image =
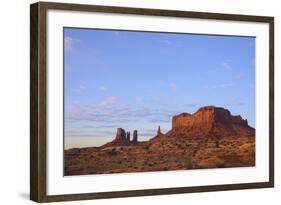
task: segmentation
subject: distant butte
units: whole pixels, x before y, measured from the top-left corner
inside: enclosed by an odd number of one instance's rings
[[[221,107],[209,106],[199,108],[196,112],[192,114],[186,113],[182,113],[172,117],[172,129],[166,133],[162,133],[159,126],[156,136],[150,139],[150,141],[170,139],[173,138],[197,138],[214,137],[218,138],[233,137],[242,137],[253,136],[255,133],[255,129],[249,126],[247,120],[243,119],[240,115],[235,116],[231,115],[230,111],[226,109]],[[137,130],[134,130],[133,134],[133,138],[134,139],[130,140],[130,132],[126,133],[124,129],[120,128],[117,128],[116,136],[114,140],[103,145],[101,148],[116,146],[124,146],[137,145],[138,141]]]
[[[201,108],[193,114],[184,113],[177,115],[172,118],[172,129],[165,134],[166,138],[177,137],[197,138],[208,137],[216,137],[220,138],[227,137],[236,137],[251,136],[255,134],[255,129],[249,126],[247,120],[245,120],[239,115],[235,116],[231,115],[230,111],[226,109],[219,107],[210,106],[206,106]]]
[[[130,136],[130,132],[126,132],[125,129],[119,128],[117,128],[116,135],[115,139],[114,140],[103,145],[100,147],[103,148],[117,146],[123,146],[136,145],[138,142],[138,137],[137,130],[134,130],[133,133],[133,138],[131,141]]]

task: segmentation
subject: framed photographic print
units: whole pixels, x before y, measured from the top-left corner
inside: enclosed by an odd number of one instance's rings
[[[44,202],[184,193],[274,187],[274,21],[273,17],[179,11],[40,2],[31,5],[30,34],[31,90],[30,187],[30,200]]]

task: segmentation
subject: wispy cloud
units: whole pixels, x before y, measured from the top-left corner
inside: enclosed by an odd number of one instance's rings
[[[75,103],[74,107],[73,105],[67,116],[67,119],[74,119],[81,113],[82,109],[82,108],[79,103]]]
[[[67,122],[82,122],[101,123],[105,124],[107,123],[114,124],[118,124],[128,122],[138,122],[136,121],[143,122],[169,122],[172,116],[180,112],[180,108],[176,109],[172,109],[168,107],[160,107],[156,109],[152,109],[147,105],[138,106],[133,108],[127,104],[117,104],[116,97],[112,96],[112,97],[107,98],[94,105],[84,105],[76,104],[71,107],[68,114],[66,115],[67,119]]]
[[[66,36],[65,38],[64,36],[64,43],[65,47],[67,50],[71,49],[73,43],[73,39],[70,37]]]
[[[222,62],[220,62],[215,66],[217,67],[210,68],[207,70],[205,72],[206,75],[213,74],[219,74],[220,74],[220,76],[222,71],[231,73],[232,70],[233,72],[233,68],[230,62],[226,61]]]
[[[219,105],[225,107],[230,106],[242,106],[246,104],[240,99],[233,99],[228,102],[224,104]]]
[[[195,107],[199,105],[196,103],[188,103],[183,106],[190,107]]]
[[[73,136],[86,137],[84,136],[90,137],[88,136],[95,137],[106,137],[108,136],[113,137],[114,135],[115,130],[109,130],[103,129],[99,130],[95,129],[95,132],[92,132],[91,130],[83,128],[84,127],[80,127],[76,129],[69,129],[65,130],[66,136],[69,137]]]
[[[206,85],[205,88],[208,89],[222,89],[231,87],[235,84],[231,83],[221,83],[223,84],[210,85]]]
[[[101,87],[98,87],[98,90],[103,92],[106,91],[107,91],[107,87],[103,86],[99,86]]]
[[[75,39],[75,38],[69,36],[65,36],[64,39],[64,45],[66,50],[68,51],[73,50],[73,48],[74,44],[80,42],[80,41],[79,39]]]
[[[80,93],[85,90],[86,90],[86,87],[82,85],[79,86],[79,87],[71,89],[73,92]]]
[[[222,68],[228,71],[231,71],[232,69],[232,68],[229,62],[222,62],[221,64]]]
[[[117,98],[115,96],[111,96],[106,99],[100,102],[99,105],[101,108],[107,108],[113,104],[114,104]]]

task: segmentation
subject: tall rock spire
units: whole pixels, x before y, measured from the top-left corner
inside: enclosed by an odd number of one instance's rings
[[[133,133],[133,138],[132,142],[135,143],[139,142],[138,141],[138,135],[137,130],[134,130]]]
[[[157,135],[161,134],[160,126],[158,126]]]
[[[130,141],[130,132],[126,132],[126,139],[129,143]]]

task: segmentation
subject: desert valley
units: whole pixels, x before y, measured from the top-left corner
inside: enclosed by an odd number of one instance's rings
[[[159,126],[155,131],[155,135],[147,141],[138,141],[138,130],[134,130],[132,134],[121,128],[117,128],[116,137],[111,141],[99,147],[75,148],[69,149],[64,151],[64,173],[66,176],[75,175],[98,174],[141,172],[177,170],[214,168],[244,167],[255,166],[255,129],[249,126],[247,121],[240,116],[233,116],[229,110],[223,108],[211,106],[207,106],[199,109],[194,114],[184,113],[172,117],[172,129],[163,134]]]

